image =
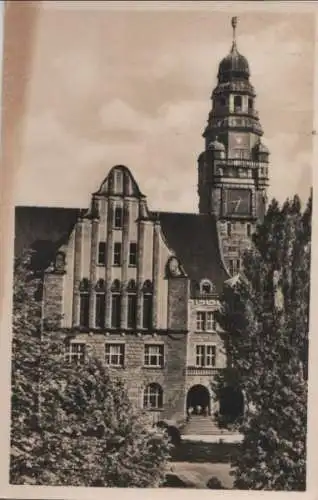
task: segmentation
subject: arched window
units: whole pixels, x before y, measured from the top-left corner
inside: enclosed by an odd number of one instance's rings
[[[121,293],[120,295],[121,288],[120,281],[116,279],[113,283],[111,289],[112,294],[111,311],[111,324],[113,328],[120,328],[121,318]]]
[[[135,280],[130,280],[127,287],[128,293],[128,308],[127,327],[132,329],[136,328],[137,318],[137,289]]]
[[[89,281],[87,278],[83,278],[80,283],[80,326],[86,328],[89,326],[89,298],[90,286]]]
[[[103,279],[99,279],[96,285],[96,290],[95,313],[95,324],[97,328],[104,328],[105,326],[106,301],[106,295],[105,282]]]
[[[150,280],[146,280],[143,285],[143,320],[142,325],[144,329],[146,329],[150,330],[152,327],[152,322],[153,300],[153,288],[152,284]]]
[[[143,404],[144,408],[149,409],[161,409],[163,406],[163,392],[162,388],[159,384],[155,383],[152,383],[147,386],[146,387],[144,391],[144,399]]]

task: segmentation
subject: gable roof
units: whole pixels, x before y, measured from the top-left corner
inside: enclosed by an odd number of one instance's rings
[[[160,221],[162,231],[168,245],[176,254],[190,279],[198,282],[202,279],[206,278],[212,281],[218,292],[222,291],[224,282],[230,277],[225,267],[221,251],[219,238],[215,216],[208,214],[196,214],[161,212],[157,212],[156,216]]]
[[[41,207],[39,206],[19,206],[15,208],[15,237],[14,248],[16,257],[20,257],[24,249],[36,249],[45,254],[49,258],[69,235],[78,217],[83,209],[71,208]]]

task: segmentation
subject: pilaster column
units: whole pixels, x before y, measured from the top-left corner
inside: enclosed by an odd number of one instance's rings
[[[143,295],[142,288],[144,281],[144,262],[145,240],[145,221],[140,221],[138,224],[138,244],[137,267],[137,329],[141,329],[143,325],[142,326],[143,318]]]
[[[130,205],[129,200],[124,200],[123,209],[123,226],[122,249],[121,276],[122,286],[121,313],[121,328],[125,329],[127,326],[128,302],[127,285],[128,264],[129,256],[129,234],[130,212]]]
[[[114,206],[114,202],[112,199],[108,199],[107,216],[107,227],[106,250],[106,270],[105,274],[106,284],[106,310],[105,327],[110,329],[111,325],[111,295],[112,273],[113,245],[113,228]]]
[[[94,329],[95,325],[96,301],[95,287],[96,285],[96,270],[97,252],[99,227],[99,223],[98,219],[93,219],[91,222],[91,240],[90,263],[90,282],[92,287],[90,295],[89,320],[89,327]]]
[[[160,222],[156,221],[154,225],[154,229],[153,252],[153,308],[152,315],[153,313],[152,320],[153,328],[156,329],[158,325],[158,287],[159,283],[160,261],[160,239],[159,235],[160,229]]]
[[[74,256],[74,272],[73,295],[73,300],[72,323],[73,327],[79,325],[80,296],[79,287],[82,276],[82,247],[83,225],[83,220],[78,218],[75,228],[75,233]]]

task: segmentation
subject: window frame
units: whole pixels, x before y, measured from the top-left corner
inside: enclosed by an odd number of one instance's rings
[[[208,310],[204,311],[200,310],[202,311],[196,311],[196,331],[199,332],[208,332],[208,333],[217,331],[217,322],[215,318],[215,310]]]
[[[124,342],[106,342],[105,345],[105,362],[106,366],[115,367],[124,367],[125,365],[125,355],[126,347]],[[117,348],[115,347],[119,348],[119,352],[111,352],[113,348]],[[112,361],[112,358],[114,358],[118,361],[114,362]],[[109,348],[109,352],[107,352],[108,347]]]
[[[64,361],[71,364],[76,360],[75,364],[80,365],[81,365],[85,364],[86,358],[86,343],[81,341],[70,341],[65,343],[64,348]],[[75,350],[72,351],[72,347],[74,350],[74,346],[81,347],[81,349]]]
[[[216,361],[217,353],[216,344],[207,343],[203,344],[196,344],[195,349],[195,366],[198,368],[212,368],[216,367]],[[197,360],[202,360],[200,361]]]
[[[121,325],[121,306],[122,298],[120,293],[116,292],[112,292],[111,299],[111,327],[117,329],[119,329]],[[114,306],[115,298],[116,300],[116,308],[114,308]],[[114,316],[114,309],[116,313]]]
[[[162,386],[158,383],[150,383],[144,388],[143,395],[143,408],[147,410],[154,411],[158,411],[162,410],[164,405],[163,396],[163,390]],[[152,404],[152,401],[155,401],[155,404]]]
[[[138,246],[137,242],[130,242],[129,247],[129,256],[128,263],[129,267],[137,267],[138,255]],[[134,246],[135,250],[136,251],[132,252],[132,246]],[[134,259],[131,258],[134,256]]]
[[[144,346],[144,358],[143,363],[144,367],[149,368],[163,369],[165,362],[165,348],[164,343],[145,343]],[[159,352],[155,352],[151,353],[151,348],[157,348]],[[156,362],[154,363],[150,362],[153,360],[150,358],[156,358]]]
[[[113,229],[117,229],[119,230],[123,228],[124,214],[124,212],[123,207],[119,206],[115,206],[114,212],[113,225]]]
[[[113,266],[116,267],[120,267],[122,264],[122,243],[120,242],[115,241],[114,243],[113,250]],[[118,250],[119,247],[119,252]],[[117,251],[116,249],[117,247]],[[117,258],[118,256],[118,260]]]

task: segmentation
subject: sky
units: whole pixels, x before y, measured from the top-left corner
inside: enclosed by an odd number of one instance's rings
[[[14,191],[14,204],[79,207],[87,207],[92,192],[96,191],[112,166],[123,163],[132,171],[151,209],[192,212],[198,210],[197,183],[197,158],[204,146],[202,135],[211,106],[210,95],[217,82],[216,78],[219,61],[230,51],[232,38],[231,15],[238,16],[237,39],[238,49],[249,61],[252,82],[257,94],[256,105],[264,131],[264,140],[271,152],[269,196],[282,200],[297,193],[306,201],[311,183],[313,112],[314,38],[314,16],[309,13],[246,11],[218,9],[207,2],[206,9],[191,10],[171,9],[160,11],[148,7],[143,9],[116,9],[81,7],[77,1],[66,9],[54,2],[44,3],[37,10],[37,19],[26,33],[29,38],[30,62],[19,66],[19,76],[12,84],[24,86],[24,106],[15,126],[19,125],[19,142],[7,152],[7,160],[15,164]],[[4,57],[20,59],[23,43],[14,51],[7,50]]]

